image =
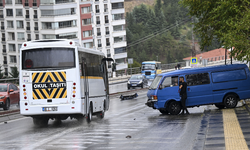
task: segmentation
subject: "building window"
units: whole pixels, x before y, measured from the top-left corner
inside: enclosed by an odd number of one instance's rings
[[[16,56],[10,56],[10,63],[16,63],[17,61],[16,60]]]
[[[113,26],[113,31],[121,31],[125,30],[125,25],[115,25],[117,26]]]
[[[88,37],[92,36],[92,30],[87,30],[89,31],[83,31],[83,37]]]
[[[9,32],[8,35],[9,39],[8,37],[8,40],[15,40],[15,36],[14,32]]]
[[[13,16],[13,10],[11,9],[6,9],[6,12],[7,16]]]
[[[87,42],[89,43],[84,43],[84,47],[87,48],[93,48],[93,42]]]
[[[8,76],[8,68],[5,68],[5,76]],[[7,61],[6,61],[7,62]],[[7,63],[6,63],[7,64]]]
[[[23,21],[18,21],[16,22],[17,24],[17,28],[24,28]]]
[[[101,40],[102,39],[98,39],[98,47],[102,47]]]
[[[123,36],[114,37],[114,43],[125,41],[126,41],[126,36],[125,35]]]
[[[7,28],[14,28],[14,26],[13,21],[7,21]]]
[[[96,18],[96,24],[100,24],[100,17],[98,15]]]
[[[115,20],[123,20],[124,18],[124,13],[120,14],[113,14],[112,16],[114,21]]]
[[[105,15],[105,23],[109,23],[108,15]]]
[[[15,0],[15,4],[22,4],[22,0]]]
[[[89,13],[91,13],[92,9],[92,6],[88,6],[90,7],[82,7],[81,10],[82,14]]]
[[[119,9],[124,8],[124,2],[121,2],[117,3],[112,3],[112,9]]]
[[[95,5],[95,7],[96,13],[100,13],[99,5]]]
[[[101,32],[100,28],[97,28],[97,36],[101,36]]]
[[[16,51],[15,46],[15,44],[9,44],[9,52],[15,52]]]
[[[107,49],[107,57],[111,57],[110,49]]]
[[[106,35],[109,35],[109,27],[105,27],[106,33]]]
[[[92,22],[92,18],[87,18],[89,19],[84,19],[83,18],[82,23],[83,27],[85,25],[90,25]]]
[[[126,58],[122,58],[120,59],[115,59],[116,64],[119,64],[117,65],[121,64],[125,64],[126,62]]]
[[[16,9],[16,16],[23,16],[23,10],[21,9]]]
[[[115,54],[124,53],[128,52],[126,51],[126,47],[121,47],[119,48],[115,48],[114,51]]]
[[[27,34],[27,41],[31,41],[31,34]]]
[[[104,4],[104,12],[108,12],[108,5],[106,4]]]
[[[41,10],[41,16],[55,16],[70,15],[75,14],[75,8],[67,8],[63,9],[51,10]]]
[[[12,0],[6,0],[6,2],[5,0],[6,4],[12,4]]]
[[[110,46],[110,42],[109,38],[106,38],[106,46]]]
[[[25,38],[24,33],[20,32],[18,32],[17,35],[17,40],[25,40]]]
[[[39,34],[36,34],[35,36],[35,40],[39,40]]]

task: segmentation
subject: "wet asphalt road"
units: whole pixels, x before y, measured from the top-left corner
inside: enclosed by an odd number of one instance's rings
[[[13,149],[29,150],[27,149],[46,150],[80,150],[82,149],[97,150],[117,149],[122,150],[138,149],[143,150],[191,150],[195,142],[196,137],[200,127],[201,121],[205,107],[194,108],[190,109],[191,115],[180,115],[176,116],[168,115],[162,115],[157,111],[145,106],[147,89],[136,88],[130,91],[130,94],[137,92],[139,96],[135,99],[121,101],[119,98],[120,94],[112,95],[109,111],[105,113],[105,117],[101,119],[94,117],[91,123],[84,122],[80,123],[76,120],[63,120],[61,124],[52,120],[49,121],[49,126],[42,128],[38,128],[34,126],[31,118],[25,117],[10,121],[0,123],[0,150]]]

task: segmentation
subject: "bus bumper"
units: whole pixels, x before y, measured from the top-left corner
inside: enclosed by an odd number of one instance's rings
[[[70,103],[66,104],[58,104],[52,105],[54,104],[46,105],[31,105],[27,102],[29,101],[20,101],[20,114],[26,116],[39,115],[43,115],[60,114],[81,114],[82,112],[82,110],[83,104],[81,104],[81,100],[75,100],[75,102],[74,104]]]

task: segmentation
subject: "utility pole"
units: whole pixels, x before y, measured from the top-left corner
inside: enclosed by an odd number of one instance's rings
[[[195,45],[194,40],[194,30],[193,32],[194,28],[194,23],[193,25],[194,21],[194,17],[192,15],[192,57],[196,57]]]
[[[227,53],[227,48],[225,48],[225,66],[227,63],[226,64]]]

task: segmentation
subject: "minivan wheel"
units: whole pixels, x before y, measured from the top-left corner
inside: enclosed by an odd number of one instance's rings
[[[10,106],[10,100],[8,99],[6,99],[6,102],[3,108],[5,110],[9,110]]]
[[[224,99],[224,104],[226,108],[235,108],[237,105],[238,101],[235,95],[231,94],[227,95]]]
[[[176,115],[180,113],[181,109],[180,103],[176,101],[172,101],[172,103],[171,101],[168,107],[168,112],[172,115]]]

